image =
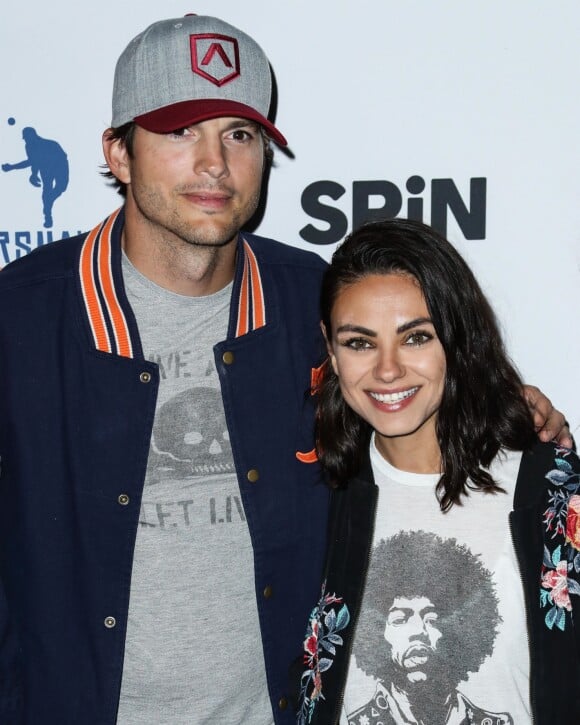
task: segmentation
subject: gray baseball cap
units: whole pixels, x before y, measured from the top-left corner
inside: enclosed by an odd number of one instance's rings
[[[262,125],[270,137],[279,145],[286,146],[287,140],[268,119],[271,101],[272,81],[270,65],[264,52],[254,40],[238,29],[214,17],[187,14],[184,18],[162,20],[151,25],[131,41],[120,57],[116,66],[113,93],[111,126],[115,128],[132,121],[147,130],[158,133],[166,133],[209,119],[225,116],[246,118]]]

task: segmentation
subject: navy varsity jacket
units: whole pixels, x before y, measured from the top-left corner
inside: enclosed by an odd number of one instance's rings
[[[534,725],[579,725],[580,716],[580,461],[572,450],[538,442],[522,455],[509,523],[523,583],[530,652],[530,701]],[[360,609],[372,542],[378,490],[368,458],[360,473],[344,488],[333,492],[330,512],[329,541],[322,588],[318,593],[307,624],[302,657],[296,659],[291,669],[293,698],[298,708],[297,722],[301,725],[336,725],[339,720],[356,623]],[[478,723],[492,721],[483,717]],[[385,724],[392,720],[386,715]]]
[[[0,718],[2,725],[114,725],[120,690],[133,554],[159,380],[158,366],[144,359],[134,315],[126,298],[121,272],[122,209],[86,235],[53,243],[8,266],[0,276]],[[314,404],[309,391],[325,354],[318,325],[318,295],[325,264],[318,256],[252,235],[240,235],[227,339],[213,348],[242,500],[254,549],[256,593],[270,697],[276,724],[287,725],[295,720],[287,698],[287,666],[300,644],[310,604],[318,589],[326,538],[328,492],[312,453]]]

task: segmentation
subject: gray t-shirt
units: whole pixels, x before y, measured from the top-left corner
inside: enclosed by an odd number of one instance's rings
[[[226,337],[231,293],[231,284],[214,295],[199,298],[176,295],[149,282],[124,257],[123,272],[129,301],[135,313],[146,358],[160,365],[160,385],[135,551],[118,725],[162,725],[234,723],[271,724],[273,720],[268,694],[256,602],[252,546],[234,467],[212,347]]]

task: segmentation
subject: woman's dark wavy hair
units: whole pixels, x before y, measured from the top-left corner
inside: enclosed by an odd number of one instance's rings
[[[321,314],[327,333],[331,334],[331,313],[335,300],[342,289],[369,275],[394,273],[412,275],[419,283],[436,332],[446,356],[446,376],[442,400],[437,414],[436,431],[442,459],[442,476],[435,490],[442,510],[447,510],[472,488],[495,492],[501,490],[486,470],[500,449],[525,450],[536,440],[532,419],[522,395],[522,381],[506,354],[494,313],[469,267],[452,245],[430,227],[420,222],[401,219],[392,219],[367,223],[351,234],[335,252],[323,281],[321,296]],[[320,461],[327,471],[333,486],[342,486],[359,471],[370,441],[372,428],[344,402],[336,374],[327,360],[320,387],[317,427],[317,448]]]

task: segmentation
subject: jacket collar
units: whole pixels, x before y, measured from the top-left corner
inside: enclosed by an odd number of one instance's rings
[[[136,325],[125,294],[121,270],[121,235],[124,223],[124,209],[120,208],[95,227],[86,237],[81,249],[78,268],[81,292],[92,341],[97,350],[125,357],[133,358],[140,354],[141,348]],[[232,304],[235,308],[235,315],[230,317],[234,321],[233,336],[239,337],[266,325],[267,317],[262,273],[256,255],[249,242],[240,234],[238,238],[238,248]]]
[[[370,444],[368,441],[365,445],[365,450],[360,469],[355,479],[360,483],[375,485],[374,475],[371,462],[370,453]]]

